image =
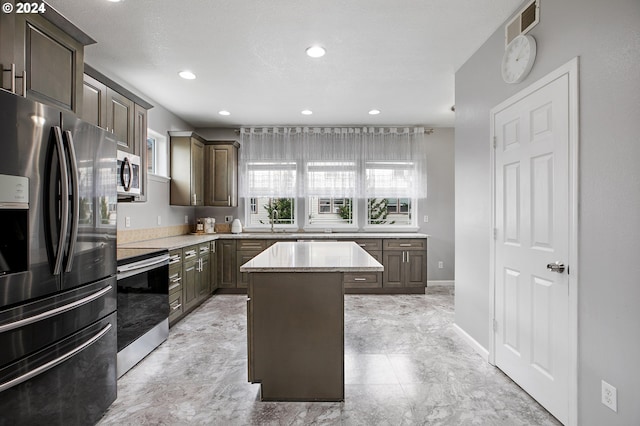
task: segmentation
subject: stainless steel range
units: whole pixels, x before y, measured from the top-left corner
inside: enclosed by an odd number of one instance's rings
[[[118,378],[124,374],[168,338],[168,321],[169,309],[168,276],[169,255],[167,250],[149,249],[131,249],[117,248],[117,299],[118,303],[117,322],[117,344],[118,348],[117,363]]]

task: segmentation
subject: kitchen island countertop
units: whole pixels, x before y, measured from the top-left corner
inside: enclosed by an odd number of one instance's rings
[[[273,245],[240,267],[240,272],[369,272],[382,272],[384,267],[362,248],[353,242],[314,241],[312,242],[278,242]]]

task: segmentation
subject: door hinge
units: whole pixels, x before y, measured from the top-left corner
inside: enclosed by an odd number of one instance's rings
[[[493,228],[493,239],[496,240],[497,240],[497,232],[498,232],[497,228]]]
[[[497,145],[497,138],[495,135],[493,138],[493,142],[492,144],[494,149],[496,149]]]
[[[498,331],[498,323],[496,319],[493,319],[493,331],[496,332]]]

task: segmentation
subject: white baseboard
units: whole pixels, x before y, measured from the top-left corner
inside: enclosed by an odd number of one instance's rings
[[[453,325],[454,329],[459,336],[464,340],[487,362],[489,362],[489,351],[480,344],[472,337],[455,323]]]
[[[455,285],[455,281],[453,280],[434,280],[430,281],[427,281],[427,287],[432,286],[453,286]]]

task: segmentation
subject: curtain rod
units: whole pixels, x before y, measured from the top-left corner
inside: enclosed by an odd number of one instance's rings
[[[234,130],[235,134],[240,134],[242,129],[286,129],[298,132],[298,129],[316,129],[320,130],[325,129],[372,129],[376,130],[385,129],[423,129],[423,134],[428,135],[434,133],[434,128],[430,128],[418,126],[244,126],[239,129]]]

